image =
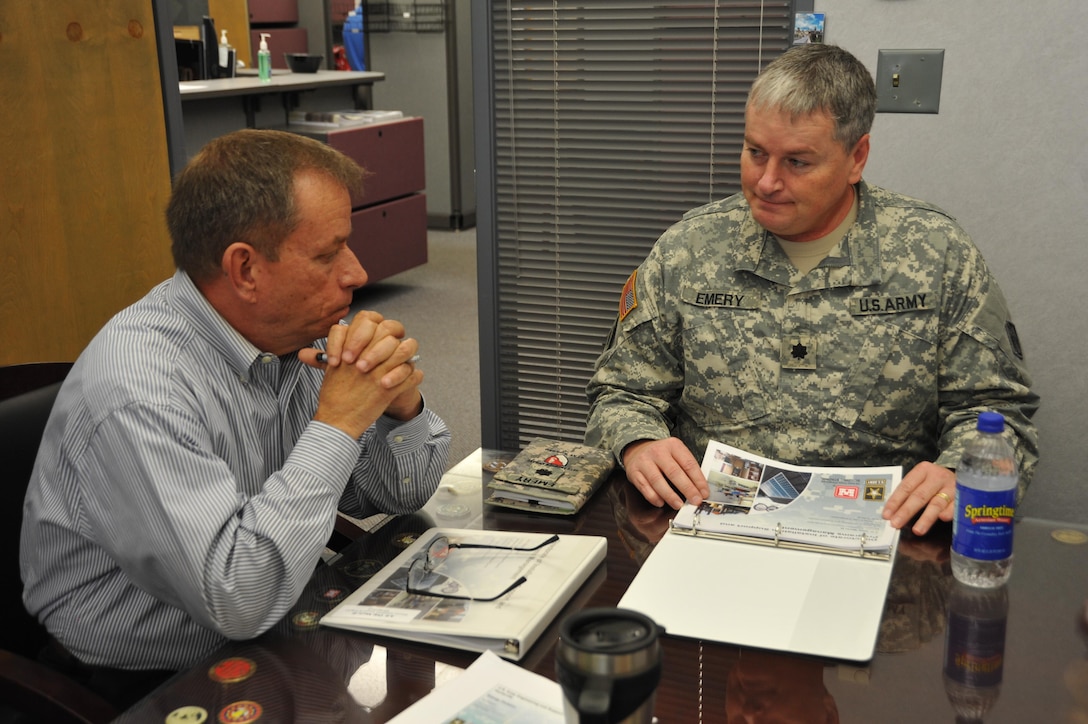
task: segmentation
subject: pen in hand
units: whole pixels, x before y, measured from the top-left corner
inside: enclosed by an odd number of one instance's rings
[[[316,359],[318,363],[327,363],[327,359],[328,357],[326,352],[318,352]],[[413,364],[418,363],[421,359],[421,355],[417,354],[405,361],[408,363]]]

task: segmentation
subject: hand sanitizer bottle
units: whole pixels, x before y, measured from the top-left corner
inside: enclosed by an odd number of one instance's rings
[[[229,43],[226,29],[222,29],[218,51],[218,55],[219,77],[235,77],[235,62],[236,54],[235,50]]]
[[[267,41],[269,34],[265,33],[260,34],[261,39],[259,44],[258,59],[259,81],[267,83],[271,81],[271,55]]]
[[[218,59],[220,67],[227,67],[230,46],[227,37],[227,30],[222,28],[218,51]]]

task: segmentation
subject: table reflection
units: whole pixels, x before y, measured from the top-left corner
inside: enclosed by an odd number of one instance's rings
[[[950,553],[951,525],[945,525],[937,528],[927,537],[918,537],[908,531],[902,532],[887,596],[876,647],[877,653],[901,653],[918,649],[936,638],[940,639],[945,626],[948,591],[955,581],[951,574]]]
[[[1019,521],[1016,530],[1016,563],[1006,593],[1003,635],[998,636],[1004,601],[980,612],[973,592],[959,590],[949,568],[949,526],[923,538],[902,534],[872,662],[845,662],[664,636],[664,673],[654,707],[661,722],[882,722],[951,721],[957,716],[984,716],[987,722],[1060,721],[1088,724],[1088,625],[1084,609],[1088,586],[1088,537],[1082,528],[1043,521]],[[164,721],[169,713],[186,706],[202,706],[211,722],[234,704],[256,703],[262,710],[260,721],[385,722],[472,663],[475,653],[320,627],[316,621],[427,530],[436,526],[602,535],[608,537],[608,558],[518,664],[554,679],[554,647],[560,620],[583,607],[615,606],[655,545],[666,534],[673,511],[652,507],[618,472],[577,516],[545,516],[483,505],[491,461],[504,459],[501,452],[482,450],[452,469],[431,501],[417,514],[389,518],[317,569],[298,603],[277,627],[254,641],[233,643],[166,684],[120,718],[121,722]],[[702,571],[694,561],[692,590],[675,592],[677,596],[698,595],[698,575],[733,575],[742,586],[743,576],[731,571]],[[214,680],[215,668],[236,680]]]
[[[726,691],[725,712],[727,724],[743,724],[762,722],[779,722],[783,724],[834,724],[840,721],[837,705],[824,683],[824,663],[816,659],[779,654],[755,649],[744,649],[739,653],[736,661],[726,676]]]
[[[1007,618],[1009,611],[1007,586],[988,589],[971,587],[957,582],[952,587],[948,606],[943,673],[946,694],[958,719],[981,721],[994,705],[1000,694],[1003,676]]]

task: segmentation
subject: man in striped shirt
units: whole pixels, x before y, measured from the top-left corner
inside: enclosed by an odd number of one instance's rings
[[[25,503],[20,555],[25,603],[55,638],[50,655],[115,702],[140,690],[126,671],[166,672],[187,667],[226,641],[255,638],[280,620],[301,594],[331,535],[337,508],[355,516],[418,510],[435,490],[447,463],[450,430],[425,404],[418,388],[424,376],[411,361],[419,346],[399,322],[361,311],[347,324],[353,293],[368,277],[346,242],[351,231],[351,196],[359,192],[364,172],[353,161],[321,143],[285,132],[245,130],[213,140],[178,175],[167,212],[177,273],[109,321],[81,355],[60,392],[42,443]]]

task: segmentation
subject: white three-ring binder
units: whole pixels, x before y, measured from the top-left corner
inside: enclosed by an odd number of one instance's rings
[[[671,635],[854,661],[867,661],[873,656],[900,533],[880,517],[884,502],[901,480],[900,467],[826,468],[792,466],[711,441],[702,465],[711,489],[710,499],[699,506],[685,505],[643,565],[618,605],[649,615]]]

